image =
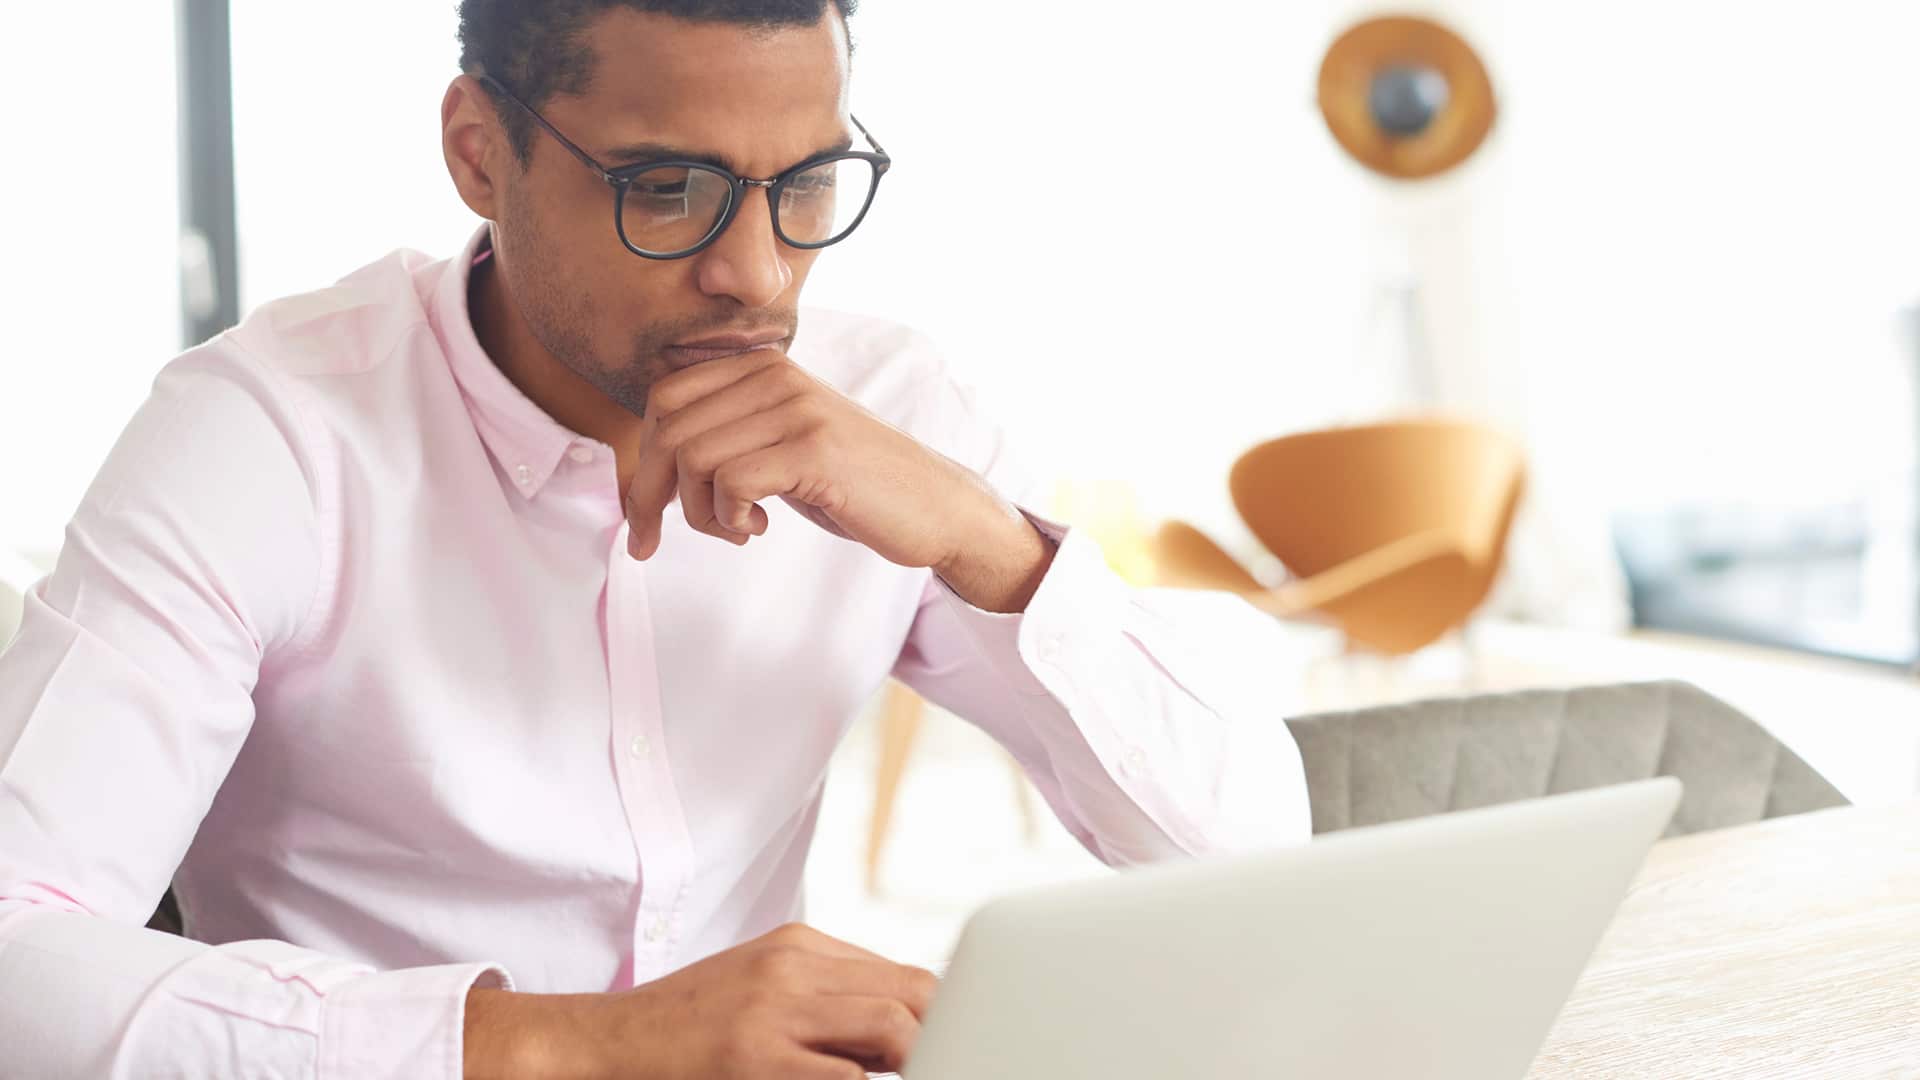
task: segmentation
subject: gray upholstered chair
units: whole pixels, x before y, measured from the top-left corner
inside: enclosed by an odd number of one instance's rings
[[[1685,834],[1847,804],[1840,792],[1753,720],[1696,687],[1678,681],[1554,690],[1539,690],[1435,700],[1302,717],[1287,721],[1303,754],[1315,834],[1665,775],[1679,777],[1686,789],[1667,835]]]

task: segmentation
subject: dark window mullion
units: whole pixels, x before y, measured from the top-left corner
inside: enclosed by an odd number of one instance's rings
[[[190,348],[238,322],[238,267],[236,233],[230,26],[228,0],[176,0],[178,69],[180,173],[180,281],[184,342]]]

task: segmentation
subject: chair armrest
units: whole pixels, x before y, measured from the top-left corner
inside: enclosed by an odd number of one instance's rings
[[[1361,590],[1397,579],[1457,568],[1464,572],[1468,565],[1466,553],[1458,538],[1447,531],[1435,530],[1404,537],[1367,552],[1313,576],[1290,581],[1267,591],[1257,605],[1275,614],[1296,615],[1327,606]]]
[[[1154,538],[1153,547],[1156,580],[1159,585],[1177,588],[1223,590],[1248,597],[1263,592],[1261,584],[1235,559],[1201,531],[1185,522],[1170,520],[1161,525]]]

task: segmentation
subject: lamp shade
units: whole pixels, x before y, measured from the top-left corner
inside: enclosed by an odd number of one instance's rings
[[[1318,77],[1318,104],[1330,131],[1345,151],[1370,170],[1395,179],[1414,180],[1435,176],[1464,162],[1483,144],[1496,118],[1495,95],[1486,69],[1472,47],[1450,29],[1430,19],[1413,16],[1387,16],[1368,19],[1344,31],[1327,50]]]

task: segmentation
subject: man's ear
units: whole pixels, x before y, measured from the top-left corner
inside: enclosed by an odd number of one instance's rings
[[[442,101],[441,112],[443,153],[449,173],[462,200],[477,216],[490,221],[498,220],[507,169],[517,167],[517,160],[490,96],[475,77],[463,74],[451,82]]]

